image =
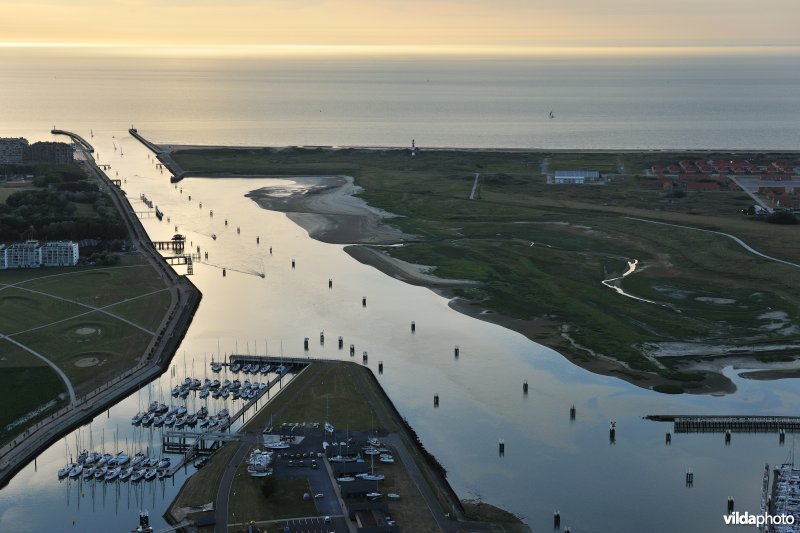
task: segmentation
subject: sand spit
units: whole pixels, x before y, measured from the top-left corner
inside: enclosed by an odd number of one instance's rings
[[[299,177],[287,178],[296,185],[292,187],[277,186],[273,187],[263,187],[246,194],[264,208],[287,213],[288,217],[306,230],[312,238],[328,243],[339,244],[395,244],[417,239],[383,223],[384,219],[396,217],[392,214],[370,206],[361,199],[353,196],[361,191],[360,187],[354,185],[352,176],[332,176],[330,177]]]

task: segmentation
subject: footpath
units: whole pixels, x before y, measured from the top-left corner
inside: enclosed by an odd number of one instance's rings
[[[97,165],[90,155],[85,141],[71,132],[61,131],[65,135],[72,137],[81,148],[84,166],[89,174],[97,179],[109,193],[112,200],[127,228],[134,249],[140,251],[143,256],[165,281],[170,293],[170,305],[139,363],[104,385],[80,398],[28,429],[11,442],[0,448],[0,488],[6,485],[14,475],[46,448],[65,434],[79,426],[166,371],[191,322],[202,296],[199,290],[184,276],[178,275],[154,248],[144,228],[121,189],[112,184],[109,178]]]

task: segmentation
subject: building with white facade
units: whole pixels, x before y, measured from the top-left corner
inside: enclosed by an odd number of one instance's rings
[[[23,242],[6,245],[0,243],[0,269],[33,268],[44,266],[75,266],[79,258],[79,248],[77,243],[70,241],[49,242],[42,245],[36,240],[30,240]]]
[[[70,241],[58,241],[54,242],[48,242],[41,246],[41,262],[42,266],[75,266],[79,258],[79,248],[78,243]]]
[[[593,183],[601,181],[600,173],[596,171],[556,171],[554,175],[554,184],[576,184]]]

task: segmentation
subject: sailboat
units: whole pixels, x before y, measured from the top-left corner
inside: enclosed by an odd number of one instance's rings
[[[555,116],[552,110],[549,113],[549,118],[554,120]]]

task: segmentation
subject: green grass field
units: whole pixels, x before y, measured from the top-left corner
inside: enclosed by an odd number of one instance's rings
[[[7,386],[0,387],[0,404],[3,408],[0,412],[0,445],[10,441],[23,429],[62,407],[67,403],[66,388],[59,376],[41,360],[5,340],[0,340],[0,371]]]
[[[747,345],[771,341],[797,342],[800,337],[791,327],[771,329],[768,312],[784,313],[788,324],[800,324],[800,270],[753,256],[725,237],[626,219],[632,216],[735,234],[760,251],[789,261],[800,262],[800,228],[774,225],[746,218],[739,211],[753,202],[745,193],[729,191],[688,193],[683,197],[641,188],[638,179],[650,165],[683,159],[716,158],[721,154],[627,153],[616,154],[465,151],[421,151],[414,159],[404,150],[251,149],[183,151],[173,156],[184,169],[194,172],[281,175],[351,174],[364,189],[361,196],[372,205],[403,216],[389,222],[423,240],[386,250],[394,256],[415,263],[437,266],[437,276],[480,281],[481,287],[455,290],[457,294],[510,317],[529,319],[545,318],[552,325],[569,324],[572,338],[582,346],[629,364],[636,370],[655,371],[672,378],[694,380],[698,377],[659,370],[641,354],[643,344],[680,341]],[[606,185],[550,185],[541,173],[543,162],[549,170],[583,169],[626,174],[612,175]],[[637,302],[601,285],[602,280],[622,273],[632,259],[640,260],[640,270],[623,281],[624,290],[659,304]],[[548,334],[538,333],[537,339],[560,350],[570,350],[555,328]],[[468,200],[475,173],[481,173],[476,200]],[[586,359],[584,351],[572,354]],[[784,159],[797,160],[791,153]]]
[[[314,516],[318,515],[313,501],[303,501],[303,494],[310,491],[307,479],[303,477],[290,478],[277,480],[270,477],[260,479],[249,476],[246,471],[246,463],[242,462],[237,469],[231,491],[229,503],[229,523],[246,523],[252,520],[273,520],[285,518]],[[274,484],[274,492],[267,498],[263,493],[260,486],[264,483]],[[235,528],[236,532],[242,528]]]
[[[316,422],[322,424],[327,420],[337,428],[349,428],[355,430],[371,430],[377,425],[365,395],[355,384],[345,365],[321,365],[321,374],[317,375],[314,369],[308,368],[292,379],[275,399],[271,401],[243,427],[245,431],[259,431],[272,419],[273,427],[285,422]],[[296,392],[309,383],[312,383],[299,398],[293,399]],[[276,413],[288,405],[280,415]]]
[[[42,354],[61,368],[71,381],[78,397],[95,389],[138,363],[153,335],[115,317],[128,320],[149,331],[156,329],[169,305],[169,294],[161,277],[138,255],[123,256],[120,267],[48,268],[0,271],[0,332]],[[59,392],[65,391],[65,386],[59,377],[39,359],[23,352],[26,365],[18,365],[4,374],[4,383],[19,383],[26,387],[20,395],[11,394],[3,404],[8,407],[9,416],[27,412],[52,399]],[[0,347],[3,354],[15,346],[3,341]],[[112,316],[90,309],[105,306]],[[45,385],[41,388],[25,385],[35,380]],[[4,386],[1,390],[12,391],[16,389]]]

